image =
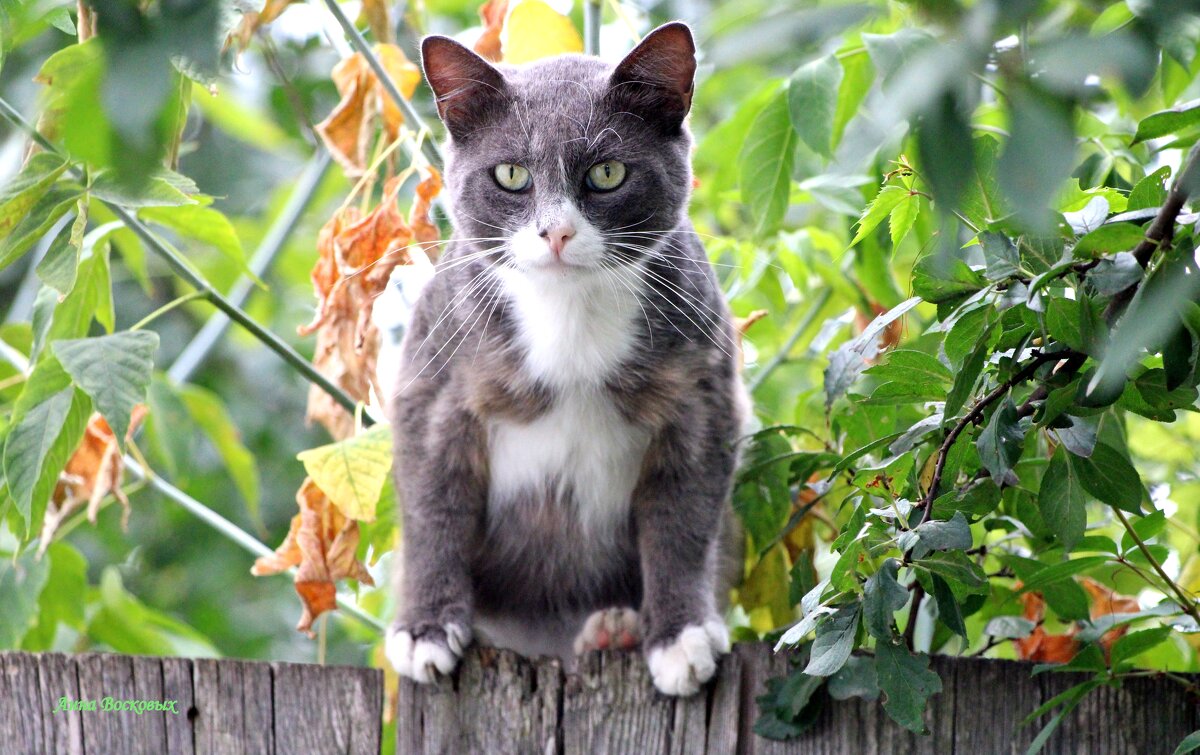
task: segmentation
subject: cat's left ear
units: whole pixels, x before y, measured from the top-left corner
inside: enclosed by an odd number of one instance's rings
[[[479,126],[506,106],[507,87],[502,74],[481,57],[452,39],[440,36],[429,36],[422,41],[422,62],[426,78],[435,95],[439,115],[454,139],[462,139],[475,131]]]
[[[625,101],[628,107],[646,120],[655,120],[672,131],[677,130],[690,109],[696,65],[694,41],[689,27],[681,22],[672,22],[652,30],[616,67],[610,79],[610,90]]]

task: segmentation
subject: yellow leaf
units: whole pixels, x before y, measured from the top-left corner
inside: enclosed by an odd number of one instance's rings
[[[510,9],[504,32],[503,57],[505,63],[520,64],[565,53],[579,53],[583,51],[583,40],[569,18],[559,13],[541,0],[523,0]]]
[[[303,462],[308,474],[319,488],[345,516],[362,521],[374,521],[376,507],[387,475],[391,468],[391,429],[385,425],[377,425],[365,431],[339,442],[301,452],[297,458]]]

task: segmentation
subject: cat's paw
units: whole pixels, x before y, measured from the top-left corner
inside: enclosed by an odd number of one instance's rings
[[[616,649],[627,650],[636,646],[641,640],[638,612],[631,608],[614,607],[593,612],[585,622],[583,628],[574,640],[573,647],[576,656],[594,650]]]
[[[388,660],[400,675],[421,683],[434,682],[438,673],[448,674],[453,671],[465,649],[471,642],[471,629],[454,623],[419,632],[416,637],[408,628],[393,626],[388,630],[385,648]]]
[[[694,624],[685,626],[673,640],[649,649],[647,653],[647,661],[655,687],[663,694],[677,696],[687,696],[695,693],[715,674],[718,656],[730,652],[730,642],[727,628],[720,618],[713,617],[698,625]]]

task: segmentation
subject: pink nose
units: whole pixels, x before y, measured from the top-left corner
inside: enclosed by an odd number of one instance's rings
[[[564,223],[548,230],[544,230],[539,234],[547,243],[552,253],[556,258],[561,257],[564,248],[566,244],[575,234],[575,229],[570,223]]]

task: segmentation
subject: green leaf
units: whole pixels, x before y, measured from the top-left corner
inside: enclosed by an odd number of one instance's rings
[[[860,604],[854,603],[840,608],[831,616],[818,625],[815,639],[813,643],[809,662],[805,668],[803,673],[813,676],[823,677],[830,676],[843,667],[852,650],[860,616]]]
[[[840,61],[843,69],[842,81],[839,88],[833,127],[832,141],[835,145],[840,142],[846,126],[859,111],[859,107],[870,90],[875,78],[875,71],[868,56],[859,54],[851,54]],[[842,50],[847,50],[856,46],[855,41],[847,41]]]
[[[795,668],[785,677],[774,677],[766,680],[766,693],[755,698],[760,714],[753,727],[754,733],[763,738],[780,741],[794,738],[812,726],[816,721],[822,707],[823,699],[815,694],[825,682],[823,678],[810,676]]]
[[[112,171],[101,171],[94,179],[90,189],[91,194],[97,198],[129,208],[168,207],[197,204],[197,200],[191,196],[199,192],[198,187],[187,177],[165,168],[157,168],[145,178],[144,183],[134,186],[118,181]]]
[[[62,158],[42,151],[32,156],[18,175],[0,190],[0,238],[6,237],[25,218],[62,174],[66,170],[67,164]]]
[[[1055,452],[1042,478],[1037,501],[1045,523],[1062,543],[1069,552],[1083,536],[1086,526],[1086,496],[1077,471],[1064,448],[1059,446]]]
[[[898,247],[914,225],[920,210],[918,195],[910,193],[908,197],[896,205],[889,216],[889,227],[893,248]]]
[[[1040,590],[1061,581],[1083,573],[1109,562],[1110,558],[1103,556],[1087,556],[1042,567],[1024,580],[1019,592],[1024,593],[1035,590]]]
[[[1106,255],[1133,250],[1143,238],[1144,232],[1141,226],[1125,222],[1105,224],[1081,237],[1073,248],[1073,254],[1076,259],[1092,259]],[[1092,280],[1092,274],[1087,277]]]
[[[379,424],[342,441],[301,452],[297,457],[304,465],[307,473],[327,496],[348,518],[371,522],[375,516],[375,507],[392,464],[392,439],[389,425]]]
[[[960,260],[937,253],[932,253],[919,260],[913,270],[912,288],[914,293],[926,301],[934,303],[948,302],[978,291],[987,285],[986,280]]]
[[[87,562],[80,552],[66,542],[51,543],[42,559],[49,563],[49,572],[46,584],[38,600],[36,625],[27,633],[22,643],[22,649],[37,652],[52,650],[59,623],[80,631],[84,628],[87,593]]]
[[[1165,183],[1171,172],[1170,166],[1164,166],[1149,174],[1139,181],[1130,192],[1126,211],[1131,211],[1161,207],[1167,199],[1167,189]]]
[[[1035,622],[1020,616],[997,616],[988,621],[983,634],[1000,639],[1021,639],[1029,636],[1036,627]]]
[[[910,530],[900,533],[896,538],[897,547],[904,552],[911,552],[911,556],[916,559],[923,558],[933,551],[950,550],[965,550],[971,548],[972,540],[970,528],[961,512],[956,512],[949,521],[927,521]]]
[[[894,614],[908,603],[909,592],[897,582],[897,576],[899,565],[897,560],[888,558],[881,566],[878,571],[867,580],[864,587],[863,614],[865,626],[869,634],[879,640],[886,642],[891,641],[894,636]]]
[[[64,6],[60,6],[49,11],[43,18],[47,23],[64,33],[73,37],[77,35],[77,30],[68,8]]]
[[[1053,199],[1075,164],[1075,145],[1072,109],[1061,100],[1027,89],[1012,87],[1008,92],[1011,118],[1010,137],[997,165],[999,182],[1019,218],[1028,228],[1047,228],[1050,224],[1047,208],[1053,206]]]
[[[1088,418],[1069,416],[1065,418],[1071,423],[1066,427],[1056,427],[1052,431],[1062,445],[1075,456],[1090,457],[1094,450],[1097,439],[1099,417]]]
[[[790,79],[788,86],[788,104],[792,124],[802,140],[814,151],[827,157],[832,156],[832,138],[838,91],[842,76],[842,68],[835,55],[831,54],[804,65],[797,69]]]
[[[851,246],[856,245],[870,233],[885,219],[889,216],[895,207],[907,198],[912,196],[907,190],[899,186],[889,185],[883,187],[864,210],[858,222],[858,230],[851,242]]]
[[[87,223],[87,204],[81,200],[77,204],[77,212],[75,220],[61,229],[49,246],[45,255],[36,268],[37,275],[46,285],[56,290],[63,298],[70,293],[76,283],[84,230]]]
[[[880,688],[884,695],[884,708],[893,720],[913,732],[923,734],[927,731],[923,720],[923,716],[929,697],[942,691],[941,681],[937,674],[929,669],[929,657],[924,654],[913,655],[903,644],[894,644],[890,642],[880,642],[876,644],[875,663]]]
[[[742,199],[749,208],[757,237],[773,233],[782,221],[789,197],[796,133],[792,126],[789,113],[786,90],[782,90],[771,99],[755,119],[740,153],[738,162]]]
[[[46,462],[62,432],[72,406],[74,389],[69,386],[22,412],[19,418],[15,417],[4,446],[3,463],[6,481],[17,511],[31,530],[39,524],[31,518],[34,499],[48,470],[56,479],[59,469],[50,469]]]
[[[80,188],[72,184],[60,184],[54,186],[40,196],[37,201],[16,224],[10,232],[0,240],[0,269],[4,268],[19,258],[41,238],[45,235],[56,222],[69,211],[81,194]]]
[[[1126,454],[1107,444],[1098,441],[1090,457],[1071,456],[1071,464],[1076,467],[1081,484],[1086,491],[1105,503],[1132,513],[1141,513],[1141,503],[1146,494],[1139,475]]]
[[[77,385],[94,401],[96,408],[107,421],[113,431],[118,444],[123,447],[133,409],[137,404],[145,402],[153,367],[153,357],[159,343],[158,334],[148,331],[126,331],[111,335],[54,342],[53,349],[64,369],[69,373]]]
[[[852,655],[843,667],[828,680],[827,691],[834,700],[845,700],[855,697],[870,701],[879,698],[880,690],[875,662],[872,657]]]
[[[192,419],[213,445],[240,494],[246,503],[251,516],[256,522],[259,518],[259,474],[255,458],[242,442],[237,428],[221,400],[217,395],[197,386],[188,385],[179,387],[180,396]]]
[[[827,412],[832,407],[835,401],[846,393],[867,367],[866,359],[860,350],[860,345],[852,341],[845,343],[829,355],[829,364],[824,373],[824,386],[826,398],[825,404]]]
[[[138,215],[143,219],[170,229],[181,236],[212,247],[234,263],[243,274],[247,274],[261,284],[249,269],[241,242],[232,224],[224,214],[215,209],[194,204],[165,207],[148,207],[141,210]]]
[[[972,143],[972,151],[974,158],[974,167],[969,184],[962,198],[961,207],[962,214],[977,228],[983,228],[1011,213],[1011,209],[1000,189],[997,177],[997,165],[1000,146],[994,137],[984,135],[975,138]]]
[[[966,639],[967,633],[961,608],[950,586],[944,579],[937,575],[931,575],[933,586],[933,594],[938,611],[938,616],[942,623],[953,632]]]
[[[1170,636],[1172,631],[1169,626],[1160,626],[1127,634],[1118,639],[1112,647],[1110,661],[1113,670],[1119,670],[1119,666],[1167,640]]]
[[[211,658],[218,657],[219,653],[209,640],[193,628],[166,614],[148,607],[125,589],[116,566],[108,566],[102,573],[98,590],[99,608],[90,616],[85,633],[90,639],[119,653],[145,655]]]
[[[1193,100],[1177,105],[1170,109],[1154,113],[1142,119],[1139,123],[1132,144],[1178,132],[1200,123],[1200,100]]]
[[[955,583],[973,592],[987,591],[987,578],[981,567],[973,561],[961,550],[935,552],[924,558],[913,561],[915,565],[923,568],[929,572],[940,576],[953,584]]]
[[[979,235],[980,245],[983,251],[986,264],[985,276],[987,280],[995,282],[1005,280],[1020,273],[1020,255],[1015,245],[1009,237],[999,233],[986,232]]]
[[[976,444],[983,465],[997,482],[1005,480],[1009,472],[1020,457],[1024,446],[1025,436],[1022,419],[1018,417],[1016,407],[1009,396],[994,412],[980,434]]]
[[[1186,736],[1180,743],[1174,751],[1173,755],[1185,755],[1200,748],[1200,729]]]
[[[962,367],[954,376],[954,381],[945,399],[944,416],[949,418],[957,416],[973,393],[976,384],[994,344],[993,335],[995,331],[995,324],[988,320],[981,331],[975,331],[976,339],[972,350],[963,362]]]
[[[908,349],[897,349],[889,352],[887,360],[884,364],[874,366],[867,370],[866,374],[874,376],[883,381],[917,384],[948,384],[952,379],[952,373],[937,358],[924,352]]]
[[[21,640],[34,624],[37,618],[39,598],[47,581],[50,563],[43,559],[39,559],[35,551],[30,548],[14,560],[13,554],[0,552],[0,595],[4,595],[4,610],[0,612],[0,649],[17,649]]]

